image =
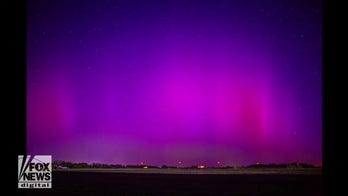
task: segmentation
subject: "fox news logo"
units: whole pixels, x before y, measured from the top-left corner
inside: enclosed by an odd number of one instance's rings
[[[51,155],[33,155],[35,156],[27,155],[19,155],[18,158],[18,188],[52,188],[52,166],[51,159],[52,161]]]

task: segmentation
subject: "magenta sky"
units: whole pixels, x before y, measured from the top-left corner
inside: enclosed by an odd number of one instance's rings
[[[227,165],[245,165],[257,162],[270,163],[280,163],[297,161],[319,164],[322,158],[321,39],[321,4],[299,1],[193,1],[114,1],[110,0],[90,1],[41,1],[29,0],[27,18],[27,154],[52,154],[54,159],[82,162],[98,162],[128,164],[137,164],[141,161],[155,165],[175,165],[179,160],[188,165],[200,164],[215,165],[218,160]]]

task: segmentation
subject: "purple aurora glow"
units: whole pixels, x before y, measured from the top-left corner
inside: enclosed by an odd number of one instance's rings
[[[322,158],[321,75],[321,4],[315,1],[311,3],[300,1],[203,1],[114,1],[110,0],[88,1],[39,1],[29,0],[28,4],[27,45],[27,154],[52,154],[54,159],[82,162],[96,162],[130,164],[137,164],[141,161],[155,165],[174,165],[179,161],[187,165],[202,164],[214,166],[218,160],[225,164],[245,165],[257,162],[278,163],[298,161],[319,164]]]

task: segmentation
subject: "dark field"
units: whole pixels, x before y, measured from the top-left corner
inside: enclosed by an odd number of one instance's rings
[[[53,171],[53,189],[49,190],[30,190],[24,191],[33,195],[111,195],[207,195],[317,195],[322,195],[322,179],[321,170],[302,170],[290,172],[285,169],[286,173],[279,170],[273,173],[270,169],[266,172],[261,170],[245,170],[242,172],[239,170],[230,171],[223,175],[217,173],[221,171],[211,170],[182,170],[174,169],[173,171],[160,169],[155,172],[144,169],[135,169],[135,171],[126,171],[120,172],[116,170],[93,170]],[[157,172],[161,170],[165,172]],[[150,171],[154,173],[146,173]]]

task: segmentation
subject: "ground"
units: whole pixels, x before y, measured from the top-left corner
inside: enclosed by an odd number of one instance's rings
[[[322,195],[322,172],[320,168],[308,169],[265,168],[253,169],[242,168],[238,169],[166,169],[138,168],[126,169],[77,169],[57,170],[53,172],[53,189],[49,190],[31,191],[25,191],[34,195],[100,195],[188,195],[281,195]]]

